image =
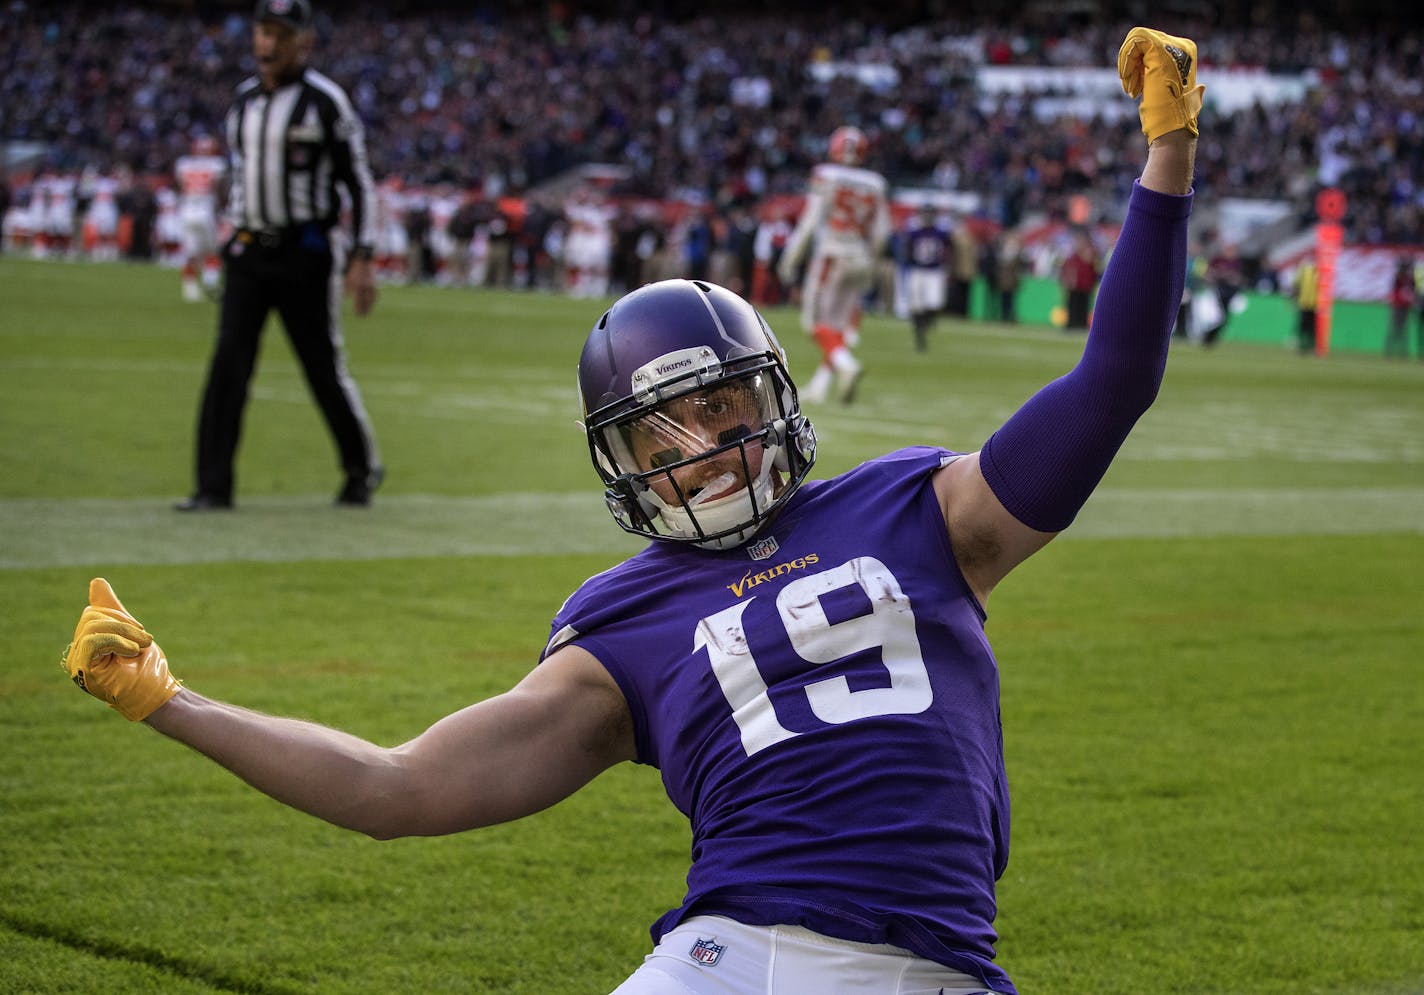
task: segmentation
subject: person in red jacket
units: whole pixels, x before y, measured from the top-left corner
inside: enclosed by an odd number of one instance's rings
[[[1092,295],[1100,276],[1097,255],[1088,232],[1080,229],[1074,236],[1072,250],[1061,267],[1060,280],[1065,292],[1065,303],[1067,314],[1066,329],[1088,329]]]

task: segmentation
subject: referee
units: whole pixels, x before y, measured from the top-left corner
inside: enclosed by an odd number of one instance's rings
[[[234,491],[234,462],[261,333],[269,312],[276,309],[338,449],[345,480],[335,500],[339,506],[367,506],[384,473],[360,392],[347,371],[340,322],[342,277],[358,317],[368,315],[377,297],[370,259],[374,235],[373,185],[366,158],[363,127],[343,89],[306,64],[314,42],[310,0],[259,0],[254,13],[253,47],[258,73],[240,85],[226,122],[232,181],[228,212],[235,231],[223,252],[225,275],[217,338],[199,414],[196,445],[196,490],[174,507],[183,512],[232,508]],[[343,238],[334,238],[345,191],[355,245],[348,251]]]

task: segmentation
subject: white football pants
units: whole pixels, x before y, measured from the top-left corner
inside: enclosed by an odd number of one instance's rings
[[[828,937],[797,926],[749,926],[719,916],[695,916],[666,934],[639,968],[611,995],[867,995],[994,995],[980,981],[892,945],[860,943]]]

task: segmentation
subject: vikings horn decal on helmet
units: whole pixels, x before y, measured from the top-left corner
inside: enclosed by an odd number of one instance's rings
[[[595,468],[605,484],[608,507],[621,528],[634,534],[713,549],[734,549],[755,535],[789,499],[810,472],[817,444],[811,423],[801,414],[782,348],[758,311],[732,291],[704,282],[678,279],[649,284],[618,299],[589,334],[580,359],[578,374],[584,424]]]
[[[860,165],[868,150],[869,143],[865,134],[858,128],[851,126],[842,126],[832,133],[829,143],[829,157],[831,161],[844,165],[853,166]]]

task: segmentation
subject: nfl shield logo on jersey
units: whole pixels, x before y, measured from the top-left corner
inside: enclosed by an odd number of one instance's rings
[[[759,561],[768,559],[778,551],[779,545],[774,537],[770,536],[751,544],[746,547],[749,556],[753,559]]]
[[[690,952],[692,958],[708,966],[715,965],[726,948],[725,944],[720,945],[715,943],[715,937],[711,939],[698,938]]]

